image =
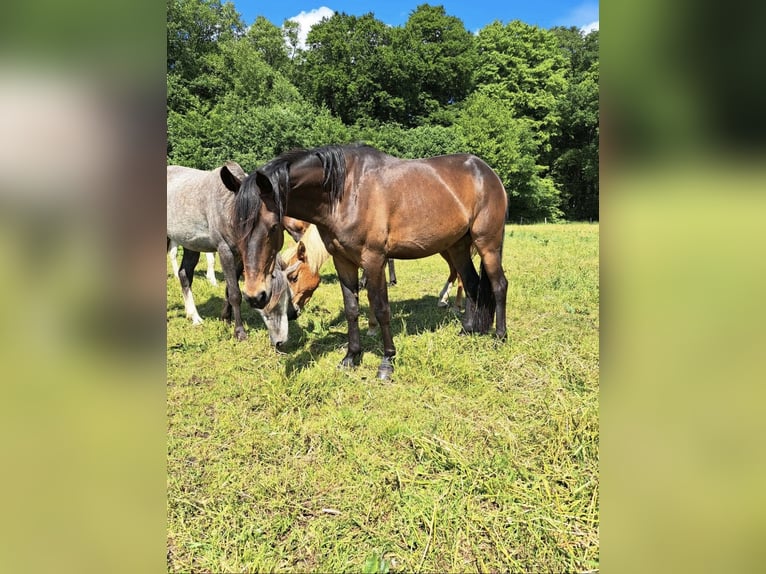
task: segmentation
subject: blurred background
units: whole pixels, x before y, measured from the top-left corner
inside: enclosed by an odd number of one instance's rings
[[[147,1],[35,1],[6,5],[0,29],[0,410],[2,469],[0,571],[144,572],[165,570],[165,372],[164,323],[166,264],[161,248],[161,227],[165,217],[165,5]],[[646,1],[638,3],[601,2],[601,210],[603,302],[602,451],[603,564],[606,571],[674,571],[751,570],[765,558],[761,539],[766,527],[763,370],[766,264],[763,220],[766,188],[766,84],[760,39],[766,5]]]
[[[165,107],[165,5],[141,0],[54,2],[34,1],[4,5],[0,31],[0,387],[1,469],[0,572],[150,572],[165,569],[165,391],[164,309],[166,264],[161,233],[164,221]]]

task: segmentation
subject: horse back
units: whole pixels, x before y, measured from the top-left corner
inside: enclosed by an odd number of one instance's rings
[[[226,203],[226,198],[232,193],[225,188],[220,176],[220,168],[210,171],[206,171],[180,166],[167,166],[167,235],[186,247],[200,251],[216,251],[219,234],[225,218],[223,213]]]
[[[506,194],[501,182],[492,169],[478,157],[468,154],[454,154],[414,160],[402,160],[381,154],[363,162],[355,171],[359,203],[365,207],[356,211],[361,220],[368,244],[383,246],[390,257],[405,259],[424,256],[441,252],[467,234],[485,226],[484,220],[489,216],[486,226],[493,227],[501,226],[506,210]]]

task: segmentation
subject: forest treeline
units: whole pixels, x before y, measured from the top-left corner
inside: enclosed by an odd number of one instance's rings
[[[576,27],[544,29],[515,20],[505,24],[496,20],[473,35],[459,19],[446,13],[444,7],[423,4],[412,10],[404,26],[389,27],[370,13],[360,16],[339,13],[313,26],[303,49],[299,44],[297,23],[286,20],[281,28],[261,16],[247,26],[231,3],[218,0],[167,0],[167,161],[208,170],[231,158],[249,171],[291,148],[363,141],[404,159],[460,152],[476,153],[499,174],[509,195],[510,220],[598,220],[599,76],[598,31],[583,35]]]

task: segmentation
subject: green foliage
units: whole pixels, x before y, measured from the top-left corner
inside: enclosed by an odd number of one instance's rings
[[[397,124],[384,124],[379,126],[357,127],[352,132],[356,141],[362,141],[395,156],[409,159],[464,152],[465,148],[459,130],[454,126],[447,127],[441,126],[421,126],[414,128],[406,128]]]
[[[577,28],[554,28],[553,32],[557,38],[561,49],[568,59],[568,88],[558,105],[561,128],[560,133],[552,137],[552,173],[562,190],[562,208],[569,219],[598,219],[599,171],[599,89],[598,30],[584,36]]]
[[[405,25],[395,36],[394,51],[401,60],[399,67],[402,71],[404,82],[400,84],[400,94],[405,103],[406,109],[405,123],[413,124],[438,112],[440,108],[463,100],[471,90],[471,76],[476,62],[473,36],[466,30],[461,20],[446,14],[443,6],[432,6],[423,3],[413,11]]]
[[[519,22],[489,24],[475,36],[441,6],[419,5],[402,26],[389,27],[369,13],[359,17],[339,12],[315,25],[309,33],[306,50],[298,49],[296,22],[285,21],[281,29],[260,16],[246,28],[231,3],[218,0],[167,0],[168,54],[167,65],[168,161],[208,169],[234,158],[250,169],[293,147],[364,141],[398,157],[411,158],[461,152],[476,153],[498,172],[509,193],[509,219],[598,219],[599,84],[598,31],[585,36],[576,28],[543,29]]]
[[[382,557],[375,555],[371,555],[365,562],[362,568],[362,574],[387,574],[390,570],[390,564]]]
[[[350,124],[362,117],[387,117],[391,112],[388,106],[389,94],[387,90],[387,68],[384,64],[384,47],[390,44],[391,32],[385,24],[375,18],[372,13],[359,17],[338,13],[315,25],[308,34],[307,43],[309,47],[299,73],[299,86],[304,94],[318,105],[323,104],[346,123]]]
[[[509,212],[511,219],[522,216],[528,220],[541,220],[545,218],[554,221],[560,218],[558,191],[553,181],[543,175],[545,168],[536,164],[539,143],[535,135],[533,122],[526,119],[516,119],[510,102],[496,99],[481,92],[473,94],[460,112],[457,123],[466,151],[479,156],[494,169],[503,182],[509,195]]]
[[[551,32],[515,20],[504,26],[497,21],[483,28],[477,36],[478,65],[474,77],[477,89],[498,99],[509,102],[515,116],[529,119],[539,134],[541,145],[546,149],[549,138],[557,132],[559,119],[556,103],[558,98],[566,89],[565,67],[566,62],[557,45],[555,36]]]

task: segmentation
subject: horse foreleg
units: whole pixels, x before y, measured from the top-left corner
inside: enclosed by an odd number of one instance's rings
[[[234,333],[237,340],[242,341],[247,338],[247,334],[244,328],[241,315],[241,302],[242,298],[239,286],[239,277],[241,265],[238,264],[228,245],[222,243],[219,247],[218,251],[226,284],[226,301],[222,315],[223,320],[230,320],[232,312],[235,324]]]
[[[187,317],[192,319],[192,323],[196,325],[203,322],[197,311],[191,288],[193,281],[193,276],[194,270],[199,260],[200,253],[188,249],[184,249],[181,265],[178,275],[185,307]]]
[[[368,327],[367,336],[376,336],[378,332],[379,325],[375,316],[373,307],[371,303],[369,303],[369,291],[368,294],[368,301],[369,305],[368,312]]]
[[[359,317],[359,305],[358,298],[359,284],[358,267],[350,261],[340,257],[334,257],[334,262],[341,285],[344,303],[344,309],[348,327],[348,346],[346,355],[342,360],[339,366],[344,369],[357,366],[361,361],[362,356],[358,321]]]
[[[382,260],[378,265],[373,264],[367,268],[368,285],[367,289],[371,305],[380,329],[383,345],[383,358],[377,372],[377,378],[384,380],[390,379],[394,369],[393,363],[396,352],[391,333],[390,324],[390,310],[385,277],[385,264]]]
[[[215,253],[206,252],[207,266],[207,271],[206,275],[211,285],[217,286],[217,280],[215,274]]]

